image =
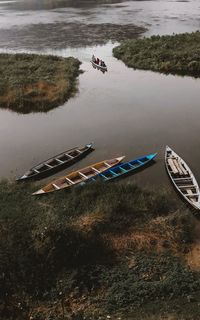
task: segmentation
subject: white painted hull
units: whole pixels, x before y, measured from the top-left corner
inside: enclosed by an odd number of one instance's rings
[[[104,67],[97,64],[92,61],[91,62],[94,68],[96,68],[103,71],[107,71],[107,67]]]
[[[177,190],[181,195],[191,206],[197,210],[200,210],[200,190],[197,182],[192,172],[189,167],[183,159],[173,151],[170,147],[166,146],[165,157],[165,163],[167,171],[171,180],[173,184]]]

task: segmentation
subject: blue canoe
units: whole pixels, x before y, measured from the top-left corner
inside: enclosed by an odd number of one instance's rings
[[[137,170],[146,165],[156,157],[157,153],[153,153],[155,154],[150,154],[139,158],[137,159],[132,160],[128,162],[123,163],[105,171],[102,173],[99,174],[94,178],[88,180],[92,181],[96,181],[96,179],[100,178],[104,180],[102,181],[109,181],[118,178],[122,176],[130,173],[134,171],[135,170]]]

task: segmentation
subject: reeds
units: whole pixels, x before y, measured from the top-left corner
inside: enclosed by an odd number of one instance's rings
[[[1,74],[0,81],[0,108],[8,108],[19,113],[42,112],[46,112],[62,104],[77,91],[76,83],[76,79],[79,74],[79,70],[80,62],[73,57],[65,58],[53,56],[30,54],[0,54],[0,70]]]
[[[128,66],[137,69],[151,70],[154,71],[168,74],[169,73],[181,75],[188,75],[196,77],[200,77],[200,31],[196,32],[172,35],[158,36],[160,35],[134,40],[128,40],[113,49],[114,56],[123,61]]]

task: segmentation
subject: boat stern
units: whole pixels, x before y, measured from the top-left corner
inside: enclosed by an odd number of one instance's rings
[[[93,148],[94,143],[92,142],[87,144],[84,146],[88,148]]]
[[[120,156],[122,157],[117,157],[116,159],[119,163],[122,162],[125,157],[126,156]]]
[[[25,173],[24,175],[16,178],[15,180],[17,181],[21,181],[27,179],[27,175]]]
[[[197,201],[199,202],[193,202],[192,204],[193,206],[196,210],[200,211],[200,200]]]
[[[153,153],[153,154],[148,155],[148,159],[151,160],[153,160],[157,155],[157,153]]]
[[[33,195],[40,195],[45,193],[46,192],[42,189],[41,189],[33,193],[31,194]]]

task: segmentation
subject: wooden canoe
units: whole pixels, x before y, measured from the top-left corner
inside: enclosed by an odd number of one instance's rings
[[[98,64],[97,64],[93,61],[91,60],[92,65],[93,67],[103,71],[105,71],[103,72],[107,71],[107,66],[102,66]]]
[[[95,180],[99,178],[100,178],[104,181],[108,181],[116,179],[129,174],[145,166],[146,165],[156,157],[157,153],[153,153],[155,154],[151,154],[132,160],[118,165],[113,168],[109,169],[102,173],[98,174],[99,175],[95,177],[90,180],[96,181]]]
[[[88,179],[95,176],[111,167],[113,167],[119,164],[124,158],[124,156],[116,158],[114,158],[109,160],[105,160],[92,165],[76,171],[69,174],[63,177],[57,179],[51,182],[45,186],[41,189],[33,193],[33,195],[37,195],[44,194],[69,188],[73,186],[84,182]]]
[[[33,167],[22,176],[16,179],[17,181],[21,181],[33,179],[38,179],[46,177],[67,167],[71,165],[77,161],[81,159],[89,153],[94,150],[92,146],[94,145],[91,143],[87,144],[83,147],[78,147],[71,149],[68,150],[56,155],[55,156],[44,161]]]
[[[188,166],[182,158],[178,155],[168,146],[166,146],[165,157],[165,163],[168,174],[171,179],[172,182],[175,187],[184,199],[194,208],[198,210],[200,210],[200,190],[197,182],[192,172]]]

